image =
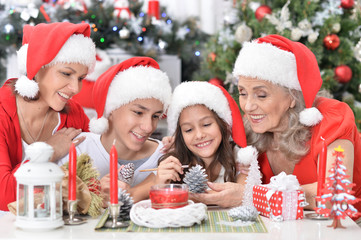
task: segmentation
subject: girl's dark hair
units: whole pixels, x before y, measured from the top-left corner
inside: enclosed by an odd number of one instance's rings
[[[13,79],[15,80],[9,81],[8,86],[11,88],[14,95],[18,95],[18,94],[15,90],[15,85],[17,81],[17,79]],[[39,99],[39,92],[34,98],[24,97],[22,95],[22,97],[25,101],[30,102],[35,101]],[[67,103],[64,108],[60,111],[60,113],[64,113],[65,114],[69,113],[70,109],[69,105]],[[34,79],[35,81],[35,76]]]
[[[213,162],[209,166],[206,172],[208,175],[208,181],[212,181],[216,180],[215,168],[218,162],[223,166],[225,170],[224,179],[225,182],[236,182],[236,163],[233,151],[234,144],[230,142],[231,131],[229,125],[213,111],[211,111],[219,127],[222,136],[222,140],[219,147],[216,152],[216,156]],[[172,147],[174,150],[164,155],[159,159],[159,163],[167,158],[167,157],[172,156],[176,157],[183,165],[189,165],[189,167],[194,166],[198,164],[205,168],[205,164],[203,160],[192,153],[187,147],[184,141],[180,126],[178,121],[176,130],[174,136],[175,136],[175,140]],[[188,170],[186,168],[185,172]]]

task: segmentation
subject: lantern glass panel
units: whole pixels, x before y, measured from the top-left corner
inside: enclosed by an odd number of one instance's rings
[[[27,190],[28,192],[28,187],[27,185],[19,184],[19,192],[18,211],[18,215],[21,216],[27,216],[28,214],[28,204],[27,206],[28,201],[28,197]]]
[[[62,194],[61,189],[62,191],[62,187],[61,183],[57,182],[56,185],[56,187],[55,192],[56,190],[56,195],[58,198],[56,202],[56,217],[58,217],[62,216]]]
[[[50,198],[49,200],[50,186],[48,185],[43,185],[39,186],[34,186],[34,216],[35,218],[39,218],[50,217]]]

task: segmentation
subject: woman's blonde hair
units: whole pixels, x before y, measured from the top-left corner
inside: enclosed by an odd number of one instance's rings
[[[281,87],[292,96],[296,103],[294,107],[287,110],[284,117],[288,117],[288,128],[280,136],[279,142],[275,146],[273,139],[273,133],[269,132],[263,133],[261,134],[253,132],[253,131],[247,118],[243,118],[247,139],[247,143],[256,147],[260,154],[269,150],[277,150],[283,153],[288,160],[297,162],[298,161],[309,152],[310,146],[307,144],[311,137],[311,128],[303,125],[299,121],[299,113],[305,109],[305,105],[302,93],[301,91],[293,90],[280,86]]]

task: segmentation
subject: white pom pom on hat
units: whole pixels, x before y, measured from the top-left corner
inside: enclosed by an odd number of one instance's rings
[[[172,90],[170,85],[170,81],[166,73],[160,70],[158,64],[154,59],[147,57],[133,57],[111,67],[97,79],[94,86],[92,95],[97,117],[90,120],[89,127],[90,131],[99,134],[104,133],[108,128],[108,117],[110,113],[123,105],[127,104],[137,99],[143,99],[154,98],[159,100],[163,105],[163,111],[165,112],[171,100],[172,94]]]
[[[43,67],[58,63],[79,63],[88,66],[88,70],[90,73],[93,69],[95,64],[95,45],[89,36],[91,31],[89,24],[83,23],[79,24],[75,24],[67,22],[58,22],[49,24],[42,23],[35,26],[25,25],[23,29],[23,45],[17,53],[18,57],[18,64],[20,76],[15,85],[15,91],[22,96],[32,98],[38,94],[38,90],[37,83],[33,80],[38,71]]]
[[[306,46],[301,43],[292,41],[284,37],[277,35],[269,35],[244,44],[242,49],[241,49],[234,66],[233,75],[236,77],[242,76],[261,79],[283,86],[287,88],[302,91],[306,108],[300,112],[300,122],[307,126],[313,126],[319,123],[322,119],[322,115],[317,108],[313,107],[315,98],[322,85],[322,79],[315,55]]]

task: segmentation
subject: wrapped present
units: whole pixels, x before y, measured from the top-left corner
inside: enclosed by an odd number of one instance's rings
[[[304,192],[300,190],[300,186],[297,179],[295,175],[286,175],[283,171],[280,174],[271,178],[270,184],[264,185],[257,185],[253,187],[253,203],[261,215],[268,217],[272,220],[275,221],[302,219],[303,217],[303,208],[309,204],[305,200]]]

